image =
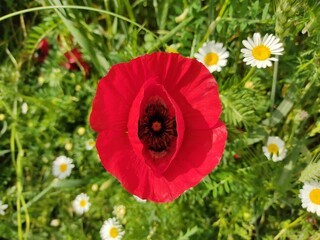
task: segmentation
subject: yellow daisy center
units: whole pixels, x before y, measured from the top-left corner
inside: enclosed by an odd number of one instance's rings
[[[205,65],[210,66],[214,65],[218,63],[219,58],[218,54],[212,52],[205,55],[207,56],[204,57],[204,61]]]
[[[88,142],[88,146],[89,145],[93,147],[95,146],[95,141],[93,140],[89,140]]]
[[[311,202],[315,204],[320,205],[320,189],[313,189],[310,193],[309,195]]]
[[[116,238],[119,234],[119,232],[118,228],[115,227],[111,227],[110,230],[110,235],[112,238]]]
[[[259,45],[255,47],[252,50],[252,54],[255,59],[260,60],[265,60],[269,58],[271,54],[271,52],[269,48],[264,45]]]
[[[60,168],[59,166],[61,172],[65,172],[67,169],[67,164],[65,163],[60,164]]]
[[[79,204],[80,204],[81,207],[85,207],[87,203],[87,201],[83,199],[82,199]]]
[[[273,154],[276,155],[278,154],[279,150],[278,146],[277,145],[272,143],[273,144],[269,144],[268,147],[268,151]]]

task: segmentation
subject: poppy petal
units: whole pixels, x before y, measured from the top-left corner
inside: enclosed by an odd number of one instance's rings
[[[95,98],[93,99],[92,110],[90,120],[91,127],[97,132],[105,130],[121,129],[125,131],[127,127],[128,117],[131,105],[140,88],[144,81],[143,66],[137,59],[132,67],[127,63],[118,64],[113,66],[105,77],[100,80],[98,86]],[[135,77],[137,76],[141,76],[141,78]]]
[[[188,185],[191,187],[197,184],[202,178],[210,173],[219,163],[225,147],[227,136],[227,130],[225,124],[219,120],[215,127],[209,130],[202,130],[186,129],[183,145],[181,147],[179,154],[164,174],[168,181],[172,183],[172,189],[179,192],[179,185]]]
[[[205,66],[196,60],[183,57],[178,54],[170,54],[158,52],[151,55],[146,55],[142,57],[145,58],[146,68],[150,72],[159,76],[159,82],[163,84],[170,95],[176,101],[179,106],[183,106],[181,110],[183,114],[185,123],[188,128],[199,129],[207,129],[213,127],[217,122],[220,116],[222,109],[218,91],[218,86],[214,78]]]
[[[137,158],[133,151],[127,135],[127,133],[118,131],[104,131],[99,133],[97,138],[96,145],[101,162],[105,169],[114,176],[125,186],[128,191],[133,193],[135,188],[136,190],[140,183],[141,179],[139,171],[140,171],[146,166],[143,162]]]
[[[162,175],[156,174],[144,161],[136,156],[129,141],[126,133],[115,131],[106,131],[99,133],[97,141],[97,147],[101,161],[106,170],[119,179],[121,183],[127,191],[143,199],[147,199],[156,202],[167,202],[172,201],[182,194],[183,192],[199,183],[204,176],[208,175],[219,162],[225,146],[225,142],[227,135],[226,126],[220,121],[216,127],[210,130],[193,130],[188,133],[182,146],[185,151],[182,150],[174,161],[170,164],[170,168]],[[187,151],[192,148],[195,151]]]

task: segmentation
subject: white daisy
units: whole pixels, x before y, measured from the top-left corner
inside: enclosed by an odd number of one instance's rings
[[[278,137],[274,136],[270,136],[267,141],[267,145],[262,148],[263,151],[265,156],[270,160],[270,159],[274,161],[275,162],[282,160],[285,158],[287,150],[285,148],[285,144],[283,140],[282,140]]]
[[[54,176],[60,178],[58,179],[63,179],[67,177],[71,174],[72,168],[74,168],[74,165],[72,164],[73,160],[65,156],[60,156],[56,158],[56,159],[53,163],[53,174]]]
[[[8,207],[8,205],[7,204],[3,204],[3,203],[0,199],[0,215],[5,215],[5,211]]]
[[[206,66],[210,72],[211,73],[216,71],[219,72],[221,71],[222,67],[226,66],[227,62],[227,58],[229,57],[229,53],[223,45],[222,43],[215,43],[215,41],[210,41],[212,42],[204,43],[203,46],[199,49],[199,53],[194,54],[195,58]]]
[[[95,146],[95,141],[92,139],[90,139],[85,142],[85,146],[86,150],[92,150]]]
[[[254,33],[253,38],[247,38],[247,40],[243,40],[242,42],[245,47],[240,50],[244,55],[244,61],[248,65],[252,66],[252,67],[256,66],[258,68],[264,68],[272,66],[271,61],[278,61],[278,59],[270,56],[273,55],[281,55],[284,49],[282,43],[280,43],[280,39],[271,34],[267,34],[261,39],[260,33]]]
[[[100,235],[102,239],[103,240],[121,240],[125,232],[122,229],[122,227],[115,218],[109,218],[108,220],[104,221],[104,223],[101,229],[100,230]]]
[[[81,215],[89,210],[91,203],[89,202],[89,198],[86,193],[82,193],[78,195],[73,202],[73,208],[75,212],[79,215]]]
[[[307,211],[314,213],[316,213],[319,217],[320,215],[320,182],[312,182],[308,183],[306,182],[303,187],[300,191],[299,197],[301,198],[302,202],[302,207],[307,209]]]

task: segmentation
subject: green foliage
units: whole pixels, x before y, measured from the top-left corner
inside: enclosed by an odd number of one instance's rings
[[[13,1],[3,0],[0,5],[0,29],[2,36],[0,43],[0,200],[9,205],[5,216],[0,216],[0,239],[100,239],[99,231],[105,219],[116,217],[125,230],[125,239],[319,239],[319,217],[303,209],[298,194],[303,182],[319,181],[320,103],[320,51],[319,4],[315,1],[264,1],[252,0],[230,1],[175,1],[171,0],[135,1],[124,0],[104,1],[83,0]],[[86,150],[86,142],[97,137],[89,125],[90,106],[99,80],[113,65],[153,51],[175,51],[187,57],[193,57],[203,43],[209,40],[223,43],[229,52],[228,64],[219,72],[212,73],[218,82],[223,111],[221,117],[228,129],[227,145],[220,165],[198,185],[187,191],[173,203],[157,204],[151,202],[141,203],[123,189],[116,179],[104,170],[95,150]],[[251,68],[244,63],[241,55],[242,41],[256,32],[277,34],[284,44],[285,52],[280,58],[277,73],[278,81],[273,92],[274,67],[263,69]],[[262,150],[268,136],[279,136],[286,142],[287,157],[281,162],[272,162],[265,157]],[[52,174],[52,161],[61,154],[73,158],[75,167],[68,179],[56,181]],[[81,71],[70,71],[65,67],[67,60],[64,54],[75,48],[79,49],[90,68],[90,74],[86,76],[84,69],[78,66]],[[72,209],[72,202],[81,191],[89,195],[92,204],[89,211],[82,216],[77,216]],[[42,64],[34,60],[33,56],[43,36],[48,39],[50,46],[49,55]],[[125,206],[126,212],[124,217],[115,216],[114,209],[120,205]],[[26,102],[29,110],[24,114],[21,107]],[[274,103],[270,100],[272,93],[276,93]]]
[[[25,55],[31,58],[38,47],[40,41],[48,35],[56,28],[62,23],[59,20],[56,15],[45,17],[41,23],[33,27],[32,28],[29,33],[27,39],[25,43]]]
[[[317,153],[317,154],[313,156],[312,160],[308,165],[302,172],[299,180],[303,182],[308,182],[317,181],[320,177],[320,160],[319,162],[320,157],[320,153]]]

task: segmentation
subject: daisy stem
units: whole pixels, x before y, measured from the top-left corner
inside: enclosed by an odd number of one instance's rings
[[[241,81],[240,84],[241,82],[241,84],[246,82],[253,74],[256,68],[254,67],[252,67],[248,73],[246,75]]]
[[[269,123],[270,127],[272,123],[272,118],[273,112],[275,101],[275,95],[277,82],[278,66],[278,61],[275,61],[273,75],[272,87],[271,92],[271,99],[270,114]],[[277,58],[278,60],[278,57]]]

